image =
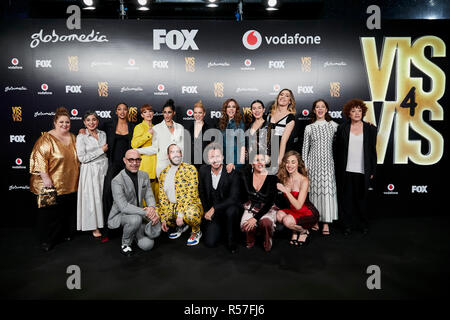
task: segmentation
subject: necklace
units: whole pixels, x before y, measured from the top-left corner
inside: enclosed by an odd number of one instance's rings
[[[168,125],[166,122],[166,127],[167,125],[168,129],[170,129],[174,128],[174,127],[173,123],[172,125]]]

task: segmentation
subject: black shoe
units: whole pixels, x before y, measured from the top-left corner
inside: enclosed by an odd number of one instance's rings
[[[233,254],[237,253],[238,249],[237,245],[235,244],[230,244],[232,245],[228,245],[228,249],[231,254]]]
[[[129,257],[134,253],[131,247],[132,246],[126,245],[122,245],[121,248],[121,253],[126,256]]]
[[[40,247],[42,251],[43,250],[45,252],[47,252],[53,249],[53,244],[49,243],[44,243],[46,242],[42,243],[41,243]]]
[[[343,233],[345,237],[349,236],[351,233],[351,229],[350,228],[346,228]]]
[[[307,237],[306,237],[304,241],[297,240],[298,245],[301,246],[306,246],[309,242],[311,237],[309,232],[306,232]],[[298,238],[299,240],[300,236],[300,234]]]

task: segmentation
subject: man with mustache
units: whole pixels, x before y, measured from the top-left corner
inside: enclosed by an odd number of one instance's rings
[[[206,147],[209,165],[201,167],[199,173],[199,192],[201,200],[205,213],[204,217],[205,221],[205,244],[209,247],[215,247],[219,241],[222,232],[224,232],[227,248],[232,253],[237,252],[236,237],[237,232],[239,228],[239,180],[235,169],[229,173],[223,169],[223,162],[224,158],[222,150],[217,143],[212,143]]]
[[[180,147],[174,143],[168,146],[167,152],[170,164],[160,172],[159,184],[159,203],[158,212],[161,218],[161,228],[164,232],[168,232],[170,227],[176,229],[168,235],[170,239],[176,239],[190,227],[192,228],[192,232],[187,242],[187,246],[193,246],[198,244],[202,235],[200,229],[200,225],[203,214],[202,204],[199,197],[198,186],[198,176],[196,168],[192,165],[182,162],[182,152]]]

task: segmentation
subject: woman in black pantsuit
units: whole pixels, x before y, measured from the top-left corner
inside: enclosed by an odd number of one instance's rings
[[[107,233],[108,233],[107,222],[110,210],[113,204],[113,200],[111,186],[112,179],[125,167],[123,160],[126,151],[131,148],[131,142],[135,124],[128,121],[128,106],[124,103],[119,103],[115,109],[115,116],[112,121],[106,123],[102,126],[101,130],[105,131],[107,138],[108,152],[107,150],[108,162],[108,170],[104,182],[104,186],[102,199],[103,203],[104,229],[102,232],[103,236],[103,242],[108,240]]]
[[[367,234],[369,225],[367,214],[367,206],[368,190],[373,181],[375,175],[377,158],[376,149],[377,130],[375,126],[363,121],[363,119],[367,111],[367,107],[363,101],[359,99],[352,99],[345,104],[343,111],[348,121],[339,125],[336,132],[335,149],[336,178],[338,197],[339,214],[345,235],[349,235],[352,229],[358,228]]]

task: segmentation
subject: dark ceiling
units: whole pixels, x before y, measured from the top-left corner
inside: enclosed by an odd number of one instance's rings
[[[383,19],[449,19],[450,13],[450,0],[393,0],[389,1],[363,0],[337,0],[333,1],[321,0],[278,0],[278,11],[265,11],[266,0],[243,0],[243,19],[306,19],[310,20],[319,19],[363,19],[367,17],[366,9],[369,5],[376,4],[380,6]],[[149,11],[137,11],[137,0],[123,0],[124,6],[127,10],[125,18],[132,19],[236,19],[238,0],[216,0],[218,8],[211,8],[205,7],[209,0],[150,0]],[[2,17],[13,18],[67,18],[66,9],[69,5],[74,4],[84,7],[81,0],[1,0]],[[117,19],[121,18],[119,11],[120,0],[94,0],[96,10],[82,10],[82,18],[98,18]]]

